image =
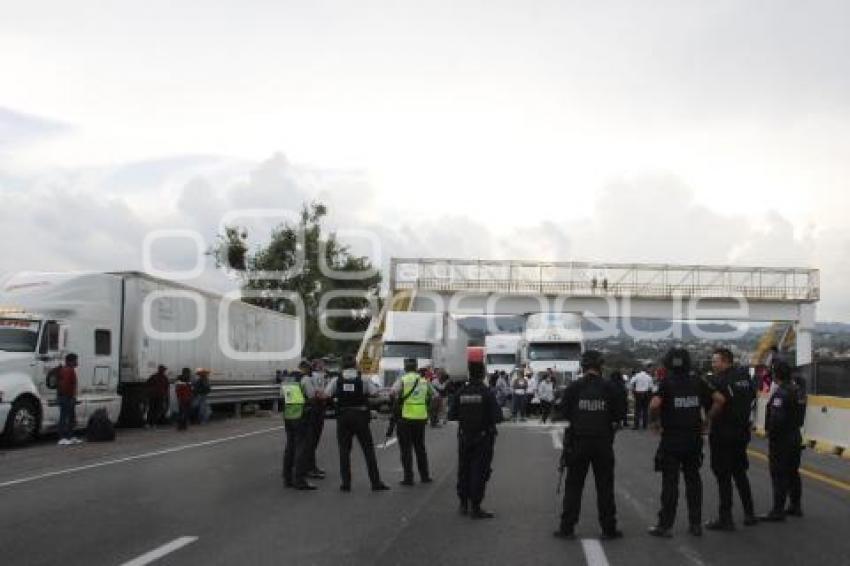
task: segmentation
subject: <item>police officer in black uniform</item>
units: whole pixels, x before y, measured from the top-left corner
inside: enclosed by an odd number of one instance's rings
[[[341,484],[340,490],[348,493],[351,489],[351,451],[354,437],[356,438],[363,452],[371,485],[373,491],[384,491],[390,488],[381,481],[376,457],[374,443],[370,428],[371,413],[369,405],[369,398],[378,394],[378,387],[369,380],[363,380],[361,374],[356,368],[355,358],[346,355],[342,363],[342,373],[327,384],[325,391],[326,397],[334,399],[337,413],[337,439],[339,451]]]
[[[718,348],[712,356],[712,386],[726,398],[724,408],[718,416],[712,420],[709,440],[712,471],[717,479],[720,503],[718,518],[707,523],[705,528],[712,530],[733,531],[735,527],[732,515],[733,494],[732,489],[733,480],[739,494],[744,512],[744,525],[751,526],[758,522],[755,516],[751,486],[747,474],[749,466],[747,448],[751,438],[751,415],[757,395],[757,387],[745,369],[733,366],[733,353],[725,348]]]
[[[703,456],[703,410],[708,410],[709,418],[714,418],[721,410],[726,400],[706,381],[691,375],[690,355],[685,348],[673,348],[665,355],[664,366],[667,370],[667,375],[660,383],[657,391],[650,404],[650,412],[653,428],[657,429],[660,417],[661,439],[656,456],[656,470],[662,473],[661,507],[657,524],[648,530],[652,536],[669,538],[675,519],[678,500],[679,471],[684,475],[689,516],[690,533],[695,536],[702,536],[702,484],[700,473]]]
[[[773,379],[778,385],[768,401],[765,424],[769,440],[769,465],[773,489],[773,506],[770,512],[759,519],[773,522],[784,521],[787,514],[802,516],[799,470],[801,455],[802,438],[800,430],[804,417],[802,413],[805,407],[803,394],[792,378],[790,366],[785,361],[778,361],[773,368]],[[790,508],[786,510],[784,505],[790,494]]]
[[[480,507],[484,497],[486,484],[490,476],[496,435],[496,425],[502,420],[502,413],[494,395],[484,381],[485,372],[483,360],[474,359],[468,363],[469,381],[454,395],[449,412],[449,420],[459,421],[458,436],[458,469],[457,492],[460,503],[459,510],[462,515],[470,515],[473,519],[493,518],[494,514]]]
[[[582,378],[572,383],[565,392],[557,408],[562,418],[569,422],[565,438],[565,449],[569,455],[566,463],[568,470],[565,485],[564,505],[559,529],[554,533],[556,537],[569,539],[574,538],[574,527],[579,518],[583,488],[589,467],[592,466],[596,485],[599,520],[603,539],[614,539],[622,537],[622,533],[617,529],[614,490],[614,472],[615,460],[613,448],[614,436],[622,421],[625,410],[620,393],[602,375],[603,357],[598,351],[588,350],[581,357]]]

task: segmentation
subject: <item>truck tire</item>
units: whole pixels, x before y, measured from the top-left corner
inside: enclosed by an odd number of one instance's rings
[[[28,399],[18,399],[13,404],[4,427],[3,439],[5,443],[14,446],[22,446],[32,441],[37,437],[39,429],[39,414],[37,406],[34,402]]]

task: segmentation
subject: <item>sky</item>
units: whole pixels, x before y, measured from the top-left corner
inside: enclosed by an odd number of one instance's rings
[[[250,1],[117,3],[108,1],[35,1],[4,6],[0,31],[0,271],[141,268],[145,236],[158,229],[195,229],[210,245],[226,212],[249,208],[297,210],[303,200],[322,198],[331,208],[330,222],[359,252],[376,254],[363,230],[378,237],[381,264],[393,256],[813,266],[823,270],[819,319],[850,321],[850,229],[846,221],[850,203],[850,5],[845,1],[735,0],[570,1],[292,2]],[[196,255],[191,241],[160,241],[151,251],[165,265],[179,268]],[[209,262],[197,284],[221,289],[229,285]],[[262,240],[263,222],[252,233]]]

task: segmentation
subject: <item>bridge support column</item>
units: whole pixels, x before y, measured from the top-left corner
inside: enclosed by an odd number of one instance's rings
[[[815,304],[810,303],[800,305],[800,318],[794,327],[796,340],[796,366],[811,364],[813,360],[812,347],[812,332],[815,327]]]

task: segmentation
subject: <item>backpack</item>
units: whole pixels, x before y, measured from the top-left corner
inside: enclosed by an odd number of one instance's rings
[[[103,442],[114,441],[116,436],[114,427],[105,408],[99,408],[89,418],[86,432],[88,441],[93,442]]]

